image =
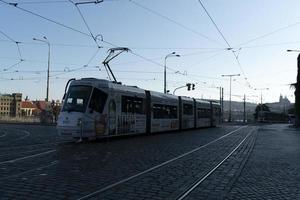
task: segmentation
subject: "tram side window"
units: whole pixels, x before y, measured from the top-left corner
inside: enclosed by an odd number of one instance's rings
[[[158,104],[154,104],[153,107],[153,118],[158,119],[176,119],[177,117],[177,106],[166,105]]]
[[[107,94],[96,88],[94,88],[90,102],[89,107],[92,110],[97,112],[102,113],[105,105],[105,103],[107,99]]]
[[[198,115],[199,120],[201,118],[209,118],[210,116],[210,109],[200,108],[197,109]]]
[[[142,98],[126,96],[122,96],[122,112],[126,113],[130,113],[143,114],[145,113],[145,100]]]
[[[183,114],[186,115],[193,115],[193,106],[190,104],[183,104]]]

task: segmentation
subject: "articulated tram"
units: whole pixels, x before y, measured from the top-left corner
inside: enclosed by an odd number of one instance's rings
[[[220,121],[220,104],[213,102],[205,101],[187,97],[178,96],[145,90],[134,86],[128,86],[118,83],[106,80],[91,78],[84,78],[79,80],[72,80],[69,85],[68,91],[64,96],[64,101],[57,123],[58,132],[62,135],[68,135],[77,138],[86,138],[91,139],[133,134],[142,134],[178,130],[183,130],[204,127],[216,126]]]

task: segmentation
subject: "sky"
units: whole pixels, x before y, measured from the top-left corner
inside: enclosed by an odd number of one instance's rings
[[[290,101],[294,102],[293,90],[288,85],[296,81],[297,63],[298,52],[287,52],[286,49],[300,49],[300,15],[298,9],[300,5],[300,0],[254,0],[250,1],[230,0],[150,0],[107,0],[97,3],[93,0],[80,1],[56,0],[30,0],[24,1],[0,0],[0,94],[19,92],[33,100],[46,98],[46,86],[48,51],[48,44],[31,39],[35,38],[42,39],[45,35],[50,45],[50,82],[49,99],[61,100],[66,84],[70,78],[78,79],[88,77],[104,79],[109,78],[102,63],[108,54],[108,49],[116,47],[127,47],[132,51],[123,53],[110,62],[110,66],[117,80],[127,85],[133,85],[145,89],[163,92],[163,76],[165,56],[173,52],[177,53],[181,57],[170,57],[166,58],[167,74],[167,89],[172,93],[177,88],[190,83],[195,83],[195,90],[189,91],[185,88],[176,90],[176,95],[188,96],[198,98],[208,98],[219,99],[219,87],[224,87],[224,99],[229,100],[229,78],[221,75],[237,74],[241,75],[232,78],[232,101],[242,101],[245,93],[247,102],[259,103],[262,94],[263,102],[277,102],[280,94],[287,97]],[[82,2],[90,2],[85,4],[73,4]],[[92,37],[97,37],[97,44]],[[17,3],[16,6],[7,3]]]

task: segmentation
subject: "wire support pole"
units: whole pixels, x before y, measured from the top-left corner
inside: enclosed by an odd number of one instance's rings
[[[260,115],[259,113],[260,117],[260,120],[258,120],[262,122],[263,120],[263,112],[262,114],[263,110],[263,103],[262,105],[263,101],[262,96],[262,91],[265,90],[269,90],[269,88],[256,88],[253,90],[259,90],[260,92]]]
[[[231,98],[232,94],[231,96],[232,84],[232,77],[236,76],[240,76],[240,74],[230,74],[226,75],[222,75],[222,77],[230,77],[230,90],[229,94],[230,92],[229,101],[229,113],[228,122],[231,122],[232,120],[232,112],[231,114],[232,107],[231,102]]]
[[[51,49],[50,51],[51,47],[49,46],[51,46],[47,38],[47,37],[44,36],[43,39],[41,39],[33,38],[33,40],[37,41],[42,42],[48,45],[48,60],[47,64],[48,62],[47,67],[47,81],[46,96],[45,101],[47,101],[48,103],[49,99],[49,86],[50,70],[50,53]]]

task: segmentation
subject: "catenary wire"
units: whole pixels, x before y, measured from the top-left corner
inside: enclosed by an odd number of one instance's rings
[[[226,39],[224,35],[218,26],[215,22],[212,17],[208,11],[205,7],[201,0],[198,0],[198,1],[205,12],[210,19],[213,24],[223,39],[226,43],[228,47],[228,50],[232,50],[230,51],[232,52],[239,67],[242,73],[247,84],[250,86],[250,82],[249,84],[248,79],[246,75],[240,62],[238,56],[232,47],[229,43],[227,39]]]
[[[220,46],[225,46],[219,42],[218,41],[211,38],[201,33],[178,22],[173,19],[170,18],[158,12],[143,5],[133,0],[130,0],[128,1],[139,7],[145,10],[170,22],[177,25],[178,26],[199,36],[206,39],[211,42],[218,44]]]

